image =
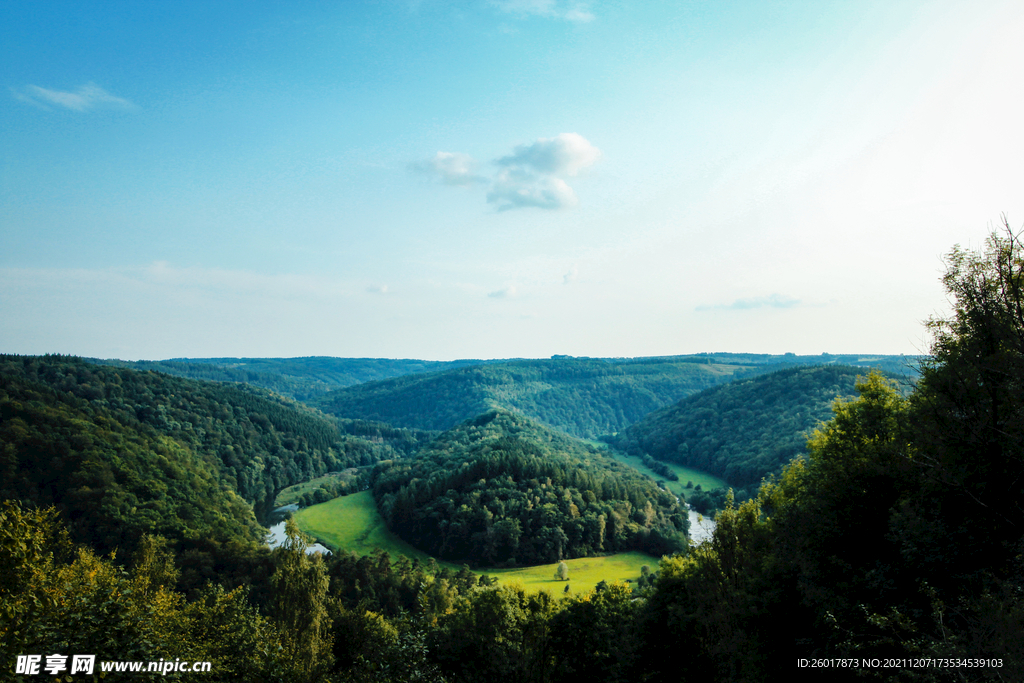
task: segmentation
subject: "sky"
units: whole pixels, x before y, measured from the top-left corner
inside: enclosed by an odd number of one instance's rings
[[[1024,227],[1024,42],[1024,5],[1018,2],[873,1],[580,2],[561,0],[394,0],[330,2],[0,2],[0,353],[61,353],[104,358],[341,356],[437,359],[575,356],[632,357],[708,352],[918,354],[930,348],[924,321],[949,311],[941,280],[944,256],[956,244],[978,249],[1006,216],[1013,229]]]

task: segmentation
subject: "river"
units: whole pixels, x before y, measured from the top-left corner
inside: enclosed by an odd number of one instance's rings
[[[697,544],[710,539],[715,529],[715,521],[708,517],[702,516],[691,507],[688,512],[689,516],[690,528],[689,534],[692,541]]]
[[[275,509],[272,514],[272,519],[280,519],[280,521],[270,526],[266,541],[269,547],[274,548],[278,547],[284,543],[286,539],[284,514],[288,512],[294,512],[298,510],[298,505],[293,504]],[[330,555],[331,551],[319,543],[314,543],[306,547],[306,553],[309,554],[321,553],[326,555]]]

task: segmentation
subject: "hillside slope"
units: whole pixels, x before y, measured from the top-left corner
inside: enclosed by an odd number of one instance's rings
[[[656,486],[653,481],[581,441],[546,428],[521,415],[495,410],[469,420],[439,436],[413,458],[378,463],[373,474],[373,491],[382,515],[391,530],[426,552],[445,559],[486,565],[551,563],[563,558],[626,550],[643,550],[659,556],[686,548],[687,515],[674,496]]]
[[[155,373],[91,364],[76,358],[0,356],[0,498],[16,499],[40,506],[55,505],[70,522],[73,538],[104,552],[118,548],[130,550],[144,533],[163,535],[176,543],[261,543],[263,534],[254,517],[272,504],[276,490],[331,470],[372,463],[396,453],[392,447],[341,433],[333,421],[315,414],[308,408],[247,387],[188,380]]]
[[[794,367],[709,389],[652,413],[611,440],[613,445],[633,455],[647,454],[655,458],[706,471],[722,477],[735,487],[756,487],[764,476],[781,471],[782,466],[804,451],[808,432],[832,416],[832,403],[836,397],[853,397],[856,378],[867,374],[865,368],[837,365],[811,367]]]

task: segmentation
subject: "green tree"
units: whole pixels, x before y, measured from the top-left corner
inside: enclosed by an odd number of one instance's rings
[[[933,498],[931,521],[937,532],[948,536],[948,542],[957,548],[961,576],[994,561],[1008,564],[1020,551],[1017,544],[1024,526],[1024,245],[1006,225],[1004,235],[992,234],[982,251],[966,251],[957,246],[949,253],[943,283],[954,304],[952,316],[928,321],[934,336],[931,362],[926,365],[912,403],[918,449],[915,460],[925,478],[925,494]]]
[[[210,586],[192,603],[159,581],[173,576],[159,541],[145,542],[133,569],[126,569],[83,548],[73,549],[54,509],[26,510],[20,504],[7,501],[0,506],[0,568],[5,580],[0,582],[0,661],[12,662],[17,655],[29,653],[92,653],[100,660],[170,660],[211,661],[214,681],[292,679],[277,659],[278,639],[274,629],[247,602],[244,589],[226,593],[218,586]],[[139,681],[163,680],[159,674],[137,674]]]
[[[677,666],[678,652],[687,652],[687,670],[695,680],[742,681],[756,682],[767,680],[770,672],[782,665],[775,658],[788,653],[785,646],[788,641],[779,625],[778,615],[783,604],[784,587],[775,562],[773,526],[763,511],[763,497],[747,501],[735,508],[730,494],[725,507],[716,517],[716,528],[710,540],[695,547],[687,554],[663,559],[643,625],[643,660],[647,668],[662,675]]]
[[[563,598],[561,609],[551,617],[549,631],[550,655],[553,661],[551,681],[632,681],[639,641],[636,632],[636,625],[642,604],[625,583],[610,583],[583,595]]]
[[[552,598],[545,592],[530,595],[520,586],[495,586],[476,590],[462,597],[454,608],[447,614],[439,616],[437,628],[428,634],[428,644],[433,655],[453,681],[522,681],[543,680],[548,666],[547,640],[548,622],[554,609]]]
[[[569,571],[568,566],[565,561],[560,561],[557,566],[555,574],[555,579],[562,581],[568,581]]]
[[[328,591],[329,579],[323,559],[319,554],[306,554],[306,548],[311,539],[300,531],[293,518],[286,521],[286,541],[272,552],[276,570],[270,580],[273,597],[273,616],[285,645],[287,658],[294,663],[298,679],[302,681],[318,681],[325,672],[330,670],[332,654],[331,621],[328,614],[329,604]]]

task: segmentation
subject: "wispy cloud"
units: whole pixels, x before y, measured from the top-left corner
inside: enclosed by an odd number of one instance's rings
[[[522,17],[533,16],[565,20],[578,23],[587,23],[593,21],[595,17],[590,11],[587,3],[574,2],[568,3],[555,0],[492,0],[492,4],[507,13]]]
[[[379,294],[388,294],[390,291],[388,285],[379,285],[375,284],[367,287],[366,290],[368,293]]]
[[[578,268],[575,264],[563,277],[563,284],[569,284],[576,281],[578,277]]]
[[[800,300],[775,293],[767,296],[742,299],[738,299],[730,304],[704,305],[697,306],[695,310],[700,311],[723,310],[748,310],[760,308],[791,308],[801,304]]]
[[[477,183],[487,183],[487,178],[477,174],[479,163],[469,155],[463,153],[438,151],[433,158],[413,163],[409,167],[415,171],[435,178],[447,185],[460,186],[467,186]]]
[[[97,109],[135,110],[138,106],[126,99],[114,95],[93,83],[87,83],[72,91],[53,90],[30,84],[22,89],[11,89],[12,95],[19,101],[49,110],[53,106],[67,109],[78,112],[85,112]]]
[[[515,296],[517,292],[515,286],[509,286],[499,290],[491,292],[486,296],[492,298],[511,298]]]

